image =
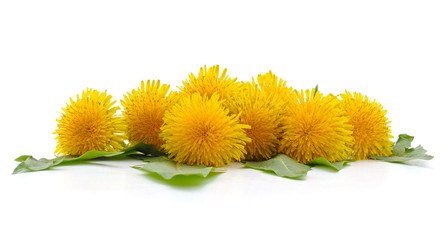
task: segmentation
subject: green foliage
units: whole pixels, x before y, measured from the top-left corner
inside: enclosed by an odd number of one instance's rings
[[[143,140],[135,145],[127,148],[123,150],[124,154],[130,155],[132,154],[141,155],[136,153],[140,152],[138,153],[143,153],[144,155],[155,156],[166,156],[166,154],[158,150],[157,150],[155,146],[151,144],[146,144],[142,142],[146,139]]]
[[[34,171],[38,171],[50,168],[52,165],[53,167],[55,160],[51,159],[42,158],[38,160],[31,156],[25,155],[27,156],[21,156],[19,160],[17,160],[22,162],[14,169],[13,174],[21,173],[25,172]]]
[[[315,98],[315,97],[318,92],[318,84],[317,84],[314,91],[313,98]]]
[[[428,151],[420,145],[414,148],[411,148],[411,144],[415,137],[405,134],[400,134],[398,140],[393,146],[393,150],[392,155],[388,157],[384,156],[376,156],[372,155],[373,158],[384,161],[388,162],[399,163],[405,163],[408,161],[416,159],[430,160],[434,157],[425,153]]]
[[[149,157],[158,156],[166,155],[165,154],[157,150],[153,145],[149,144],[145,144],[141,141],[135,145],[127,148],[121,151],[116,152],[94,151],[89,151],[84,154],[80,156],[67,156],[57,157],[53,159],[41,158],[37,159],[30,155],[24,155],[19,157],[14,160],[20,162],[22,162],[14,169],[13,174],[34,171],[38,171],[45,170],[65,162],[79,161],[100,160],[110,160],[130,158],[136,156]]]
[[[193,175],[200,176],[206,178],[209,174],[215,170],[213,167],[207,167],[203,165],[191,166],[184,164],[177,163],[173,161],[166,158],[160,157],[154,158],[147,158],[143,160],[148,162],[143,165],[137,166],[133,166],[133,168],[160,175],[163,179],[169,180],[176,176],[189,176]]]
[[[308,171],[311,170],[309,166],[299,163],[295,160],[283,154],[279,154],[276,156],[268,160],[255,162],[254,161],[250,161],[243,163],[245,167],[256,169],[273,172],[280,177],[284,177],[296,179],[300,179],[306,176]]]
[[[327,167],[333,170],[338,171],[345,167],[346,166],[348,166],[348,163],[352,161],[348,160],[347,160],[336,162],[330,162],[325,158],[324,158],[320,157],[322,158],[317,158],[307,163],[307,165],[312,166],[322,166]]]

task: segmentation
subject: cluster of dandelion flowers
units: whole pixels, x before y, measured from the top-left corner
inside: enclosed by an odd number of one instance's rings
[[[89,89],[83,91],[81,97],[77,96],[76,102],[70,97],[70,103],[64,108],[62,108],[63,112],[61,118],[57,120],[58,124],[54,134],[57,134],[56,140],[57,140],[56,154],[80,156],[90,150],[103,151],[114,151],[122,149],[124,137],[125,127],[123,120],[116,113],[119,107],[113,107],[115,101],[111,101],[112,96],[104,92],[100,92],[96,90]]]
[[[144,143],[149,144],[153,144],[157,149],[161,149],[164,142],[159,136],[161,130],[160,129],[163,124],[163,117],[169,105],[167,97],[167,93],[169,90],[169,85],[161,84],[159,80],[146,81],[148,82],[141,81],[141,85],[137,90],[133,89],[131,93],[127,93],[121,103],[124,109],[123,114],[127,129],[126,135],[130,144],[133,145],[145,139]]]
[[[164,117],[165,125],[161,127],[162,131],[160,135],[165,141],[163,148],[174,161],[191,165],[221,166],[232,161],[240,161],[246,153],[244,149],[245,143],[251,140],[246,135],[244,129],[249,128],[249,126],[241,124],[237,121],[237,115],[230,115],[228,110],[223,107],[218,95],[214,94],[209,98],[198,93],[191,95],[193,96],[181,98],[179,103],[173,106],[166,112]]]
[[[371,102],[369,98],[359,93],[351,93],[346,90],[344,94],[340,94],[341,98],[341,105],[342,107],[350,118],[350,122],[354,128],[353,131],[354,142],[353,149],[353,158],[358,160],[369,159],[371,155],[382,156],[390,156],[392,152],[392,148],[393,142],[389,140],[392,138],[390,127],[390,121],[385,117],[386,112],[380,104],[374,101]]]
[[[247,137],[249,137],[252,141],[246,144],[246,154],[244,159],[249,161],[254,160],[266,160],[277,154],[279,139],[281,130],[279,126],[281,116],[282,102],[278,100],[276,96],[269,96],[263,91],[259,89],[258,85],[253,82],[251,83],[245,83],[243,89],[243,93],[239,95],[231,108],[234,113],[239,114],[240,123],[248,125],[252,128],[246,130]]]
[[[299,92],[295,91],[283,117],[283,134],[280,142],[279,151],[302,163],[306,163],[316,158],[323,157],[332,162],[339,161],[349,158],[352,151],[351,147],[353,144],[352,129],[353,129],[345,112],[340,106],[340,101],[334,96],[330,95],[323,97],[322,93],[307,90]]]
[[[179,87],[181,95],[190,96],[195,93],[199,93],[203,96],[211,96],[215,93],[219,94],[220,100],[225,100],[227,101],[223,104],[227,106],[232,98],[237,95],[240,90],[241,83],[237,82],[237,78],[230,78],[227,74],[227,69],[224,69],[220,75],[219,65],[216,65],[207,69],[207,67],[200,68],[199,76],[197,77],[192,73],[189,74],[189,79],[183,82],[183,86]]]

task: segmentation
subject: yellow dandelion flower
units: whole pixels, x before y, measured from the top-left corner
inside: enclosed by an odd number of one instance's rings
[[[104,92],[100,92],[96,90],[89,89],[83,91],[81,97],[77,96],[76,102],[70,97],[70,103],[64,108],[62,108],[63,112],[61,118],[57,120],[57,128],[53,134],[57,134],[57,145],[55,153],[65,155],[81,155],[91,150],[104,151],[114,151],[122,149],[124,139],[123,135],[125,128],[122,118],[117,116],[117,111],[120,107],[113,107],[115,101],[111,102],[112,96]]]
[[[263,74],[259,74],[257,77],[257,82],[261,90],[265,91],[267,95],[274,95],[278,97],[281,101],[286,102],[288,101],[292,91],[292,87],[287,87],[286,85],[286,81],[280,78],[280,79],[274,74],[270,71],[267,73]]]
[[[167,97],[167,101],[169,106],[170,106],[174,105],[180,101],[182,97],[185,97],[178,92],[176,91],[170,91],[170,92]]]
[[[229,111],[223,107],[218,95],[214,94],[209,98],[196,93],[190,97],[181,99],[180,103],[173,106],[166,113],[164,119],[165,125],[161,127],[162,131],[160,135],[165,141],[164,148],[170,158],[179,163],[183,163],[191,165],[198,165],[203,164],[207,166],[218,166],[226,164],[234,160],[239,162],[245,153],[244,147],[246,142],[250,140],[243,130],[249,126],[238,123],[236,115],[229,115]]]
[[[251,128],[246,130],[247,137],[253,140],[245,145],[246,153],[245,158],[247,160],[263,160],[268,159],[277,154],[279,139],[281,130],[279,126],[283,104],[274,96],[267,96],[265,92],[259,89],[258,85],[253,82],[251,83],[244,83],[244,91],[238,97],[231,108],[234,113],[239,114],[240,123],[251,126]]]
[[[223,105],[227,106],[232,98],[234,96],[239,92],[240,84],[237,80],[237,78],[230,78],[227,74],[227,69],[224,69],[219,76],[219,65],[216,65],[207,69],[207,67],[201,68],[198,77],[195,77],[193,73],[189,73],[189,79],[183,82],[183,86],[179,88],[182,95],[190,96],[195,93],[199,93],[203,96],[210,97],[215,93],[219,94],[220,100],[227,100]]]
[[[169,102],[166,96],[169,89],[169,85],[161,84],[159,80],[146,81],[148,82],[141,81],[141,85],[137,90],[133,89],[131,93],[127,93],[121,103],[124,108],[123,114],[125,122],[127,126],[127,130],[126,134],[131,145],[133,145],[145,139],[144,143],[149,144],[153,144],[157,149],[161,149],[164,142],[159,136],[161,127],[164,123],[163,119],[165,112],[169,106]]]
[[[340,102],[337,98],[331,95],[324,97],[321,93],[317,92],[314,97],[314,89],[308,90],[299,92],[295,91],[283,118],[283,136],[280,142],[279,151],[302,163],[306,163],[316,158],[323,157],[332,162],[339,161],[349,158],[352,152],[351,147],[353,143],[352,130],[353,128],[344,110],[339,106]]]
[[[390,122],[385,116],[387,111],[378,103],[369,99],[368,97],[358,93],[351,93],[345,90],[345,93],[340,95],[342,99],[340,104],[350,118],[350,122],[354,128],[353,131],[354,142],[353,149],[353,158],[358,160],[369,159],[371,155],[382,156],[390,156],[392,152],[392,148],[393,142],[389,140],[392,138],[390,127]]]

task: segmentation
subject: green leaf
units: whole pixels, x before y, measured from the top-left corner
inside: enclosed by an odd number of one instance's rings
[[[12,174],[15,174],[27,172],[32,171],[30,170],[29,170],[23,162],[18,165],[17,166],[14,170]]]
[[[23,155],[15,159],[15,161],[22,162],[26,160],[28,158],[33,156],[30,155]]]
[[[143,140],[135,145],[127,148],[122,151],[126,154],[132,153],[130,152],[136,152],[134,153],[140,152],[146,155],[157,156],[166,156],[166,154],[158,150],[157,150],[155,146],[151,144],[146,144],[142,142],[146,139]]]
[[[106,158],[123,155],[125,153],[123,152],[109,152],[99,151],[91,150],[93,151],[89,151],[78,157],[68,156],[62,161],[80,161],[82,160],[85,161],[100,158]]]
[[[348,166],[348,163],[352,161],[348,160],[347,160],[336,162],[329,162],[326,158],[320,157],[321,158],[317,158],[307,163],[307,165],[312,166],[322,166],[327,167],[336,171],[338,171],[345,167],[346,166]]]
[[[38,160],[31,156],[29,156],[23,161],[14,169],[13,174],[32,171],[38,171],[42,170],[47,169],[52,166],[54,161],[53,160],[49,160],[45,158],[42,158]]]
[[[177,163],[171,160],[158,158],[153,158],[154,161],[151,161],[139,166],[133,166],[133,168],[141,170],[152,173],[156,173],[165,179],[169,180],[176,176],[180,175],[185,176],[195,175],[200,176],[205,178],[215,169],[212,167],[207,167],[203,165],[195,166],[191,166],[184,164]]]
[[[23,162],[24,163],[25,163],[27,168],[28,168],[33,171],[37,171],[49,168],[53,163],[53,160],[49,160],[45,158],[42,158],[38,160],[32,157],[30,157]]]
[[[313,97],[314,99],[318,91],[318,84],[317,84],[314,91]]]
[[[405,134],[400,134],[398,140],[393,146],[393,150],[392,155],[388,157],[386,156],[378,156],[370,155],[375,159],[384,161],[388,162],[399,163],[405,163],[408,161],[416,159],[430,160],[434,157],[425,153],[428,151],[420,145],[414,148],[411,148],[411,144],[415,137]]]
[[[62,157],[57,157],[51,160],[53,160],[53,165],[50,167],[58,165],[63,162],[66,161],[70,161],[76,157],[73,156],[60,156]]]
[[[15,160],[21,162],[16,168],[13,172],[13,174],[26,172],[33,171],[39,171],[48,169],[52,167],[60,164],[64,162],[79,161],[85,161],[102,158],[107,159],[112,159],[112,157],[120,156],[124,155],[124,152],[111,152],[93,151],[89,151],[84,154],[78,157],[72,156],[65,156],[57,157],[53,159],[41,158],[37,160],[33,156],[25,155],[20,157]],[[28,157],[24,160],[25,156]]]
[[[58,157],[51,159],[42,158],[38,160],[30,155],[23,155],[15,159],[15,161],[21,162],[16,168],[13,172],[13,174],[26,172],[33,171],[38,171],[45,170],[65,162],[78,161],[84,161],[105,159],[106,160],[123,159],[132,157],[137,156],[145,157],[150,156],[161,156],[165,155],[165,154],[157,150],[153,145],[149,144],[145,144],[141,141],[135,145],[127,148],[121,151],[116,152],[94,151],[96,150],[89,151],[84,154],[80,156],[64,156]]]
[[[277,176],[297,179],[305,177],[310,169],[310,167],[306,165],[299,163],[295,160],[283,154],[279,154],[276,156],[268,160],[255,162],[254,161],[250,161],[243,163],[245,167],[256,169],[274,172]]]
[[[406,149],[411,147],[411,144],[414,139],[414,137],[406,134],[400,134],[398,139],[396,143],[393,146],[393,150],[392,155],[396,156],[400,156],[404,154]]]

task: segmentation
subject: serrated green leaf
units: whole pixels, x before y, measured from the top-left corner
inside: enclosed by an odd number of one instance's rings
[[[38,171],[49,168],[53,164],[53,160],[45,159],[47,158],[42,158],[38,160],[32,157],[30,157],[23,162],[24,163],[25,163],[28,168],[33,171]]]
[[[426,160],[430,160],[433,159],[433,156],[426,154],[427,150],[426,150],[420,145],[415,148],[406,149],[405,153],[404,153],[399,156],[392,155],[388,157],[384,156],[376,156],[372,155],[372,157],[378,160],[387,161],[385,162],[401,163],[405,163],[408,161],[416,159]]]
[[[53,160],[53,165],[51,166],[55,166],[58,165],[63,162],[66,161],[70,160],[76,157],[70,156],[60,156],[62,157],[57,157],[51,160]]]
[[[52,166],[54,161],[44,158],[42,158],[38,160],[31,156],[29,156],[23,161],[14,169],[13,174],[21,173],[25,172],[34,171],[38,171],[42,170],[47,169]]]
[[[64,162],[79,161],[99,160],[101,159],[108,160],[112,160],[123,159],[132,157],[137,156],[145,157],[150,156],[161,156],[165,155],[165,154],[157,150],[153,145],[149,144],[145,144],[141,141],[135,145],[127,148],[121,151],[115,152],[95,151],[95,150],[86,152],[86,153],[80,156],[65,156],[57,157],[53,159],[45,159],[47,158],[36,159],[30,155],[23,155],[15,159],[15,161],[22,162],[14,169],[13,174],[26,172],[33,171],[39,171],[48,169],[52,167],[60,164]]]
[[[32,171],[40,171],[48,169],[52,167],[60,164],[64,162],[79,161],[86,161],[90,160],[103,158],[110,159],[116,156],[120,156],[124,154],[123,152],[110,152],[94,151],[90,151],[78,157],[70,156],[65,156],[57,157],[53,159],[41,158],[37,160],[33,156],[25,155],[20,157],[15,160],[18,161],[23,161],[14,169],[13,174],[14,174]],[[23,160],[25,156],[27,156],[26,160]]]
[[[93,151],[89,151],[78,157],[67,156],[63,161],[80,161],[82,160],[85,161],[100,158],[107,158],[122,155],[125,153],[123,152],[111,152],[99,151],[91,150]]]
[[[158,150],[157,150],[155,146],[151,144],[146,144],[142,142],[145,140],[142,140],[142,141],[133,146],[127,148],[122,151],[126,154],[128,154],[132,152],[140,152],[146,155],[157,156],[166,156],[166,154]]]
[[[414,140],[414,136],[412,136],[405,134],[400,134],[398,139],[396,143],[393,146],[393,150],[392,155],[395,156],[400,156],[404,154],[406,150],[410,148],[411,146],[412,141]]]
[[[33,157],[30,155],[23,155],[15,159],[15,161],[21,162],[25,161],[28,157]]]
[[[148,162],[143,165],[139,166],[133,166],[133,168],[141,170],[152,173],[156,173],[165,179],[169,180],[176,176],[180,175],[185,176],[195,175],[200,176],[205,178],[215,169],[212,167],[207,167],[203,165],[195,166],[191,166],[184,164],[180,164],[170,160],[157,158],[155,159],[157,160]]]
[[[384,161],[388,162],[399,163],[405,163],[408,161],[416,159],[430,160],[434,157],[425,153],[428,151],[420,145],[415,148],[411,148],[411,144],[415,137],[405,134],[400,134],[398,140],[393,146],[393,150],[392,155],[388,157],[386,156],[376,156],[372,155],[373,158]]]
[[[277,175],[283,177],[292,178],[296,179],[305,177],[310,169],[310,167],[306,165],[299,163],[295,160],[283,154],[279,154],[276,156],[268,160],[255,162],[254,161],[250,161],[243,163],[245,167],[273,172]]]
[[[15,174],[27,172],[31,171],[30,169],[26,167],[26,166],[22,161],[14,170],[12,174]]]
[[[338,171],[345,167],[346,166],[348,166],[348,163],[352,161],[348,160],[347,160],[336,162],[331,162],[329,161],[325,158],[319,157],[321,158],[317,158],[307,163],[307,165],[312,166],[322,166],[327,167],[336,171]]]

